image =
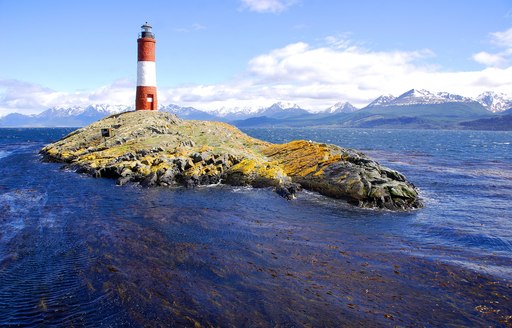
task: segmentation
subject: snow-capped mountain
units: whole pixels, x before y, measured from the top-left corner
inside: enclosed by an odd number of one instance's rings
[[[266,117],[274,119],[289,119],[293,117],[296,117],[310,114],[309,112],[299,107],[297,104],[284,102],[277,102],[268,107],[261,108],[256,112],[251,114],[249,117]]]
[[[90,106],[52,107],[38,114],[32,115],[25,115],[13,113],[1,118],[0,122],[0,126],[52,126],[75,127],[87,125],[106,116],[126,111],[134,110],[133,106],[100,104],[88,105]]]
[[[339,113],[348,113],[353,112],[358,110],[358,108],[357,108],[348,102],[338,102],[324,111],[324,113],[332,113],[330,114]]]
[[[218,117],[192,107],[182,107],[178,105],[174,104],[168,105],[159,105],[158,108],[159,111],[172,113],[183,119],[204,120],[218,120]]]
[[[35,119],[42,120],[51,120],[53,121],[60,120],[61,124],[67,124],[65,119],[76,118],[85,122],[97,120],[109,115],[116,114],[122,112],[134,110],[134,106],[101,104],[94,104],[96,105],[85,106],[57,107],[50,108],[39,114],[35,115]],[[191,107],[183,107],[173,104],[168,105],[159,105],[158,110],[165,112],[169,112],[175,114],[181,118],[187,119],[210,120],[216,119],[216,117],[205,112]]]
[[[474,102],[475,100],[469,97],[465,97],[460,95],[453,94],[446,92],[439,92],[435,94],[438,95],[436,96],[447,101],[444,102]]]
[[[46,110],[39,114],[34,115],[10,114],[4,117],[0,118],[0,126],[50,126],[75,127],[87,125],[106,116],[122,112],[134,110],[134,106],[118,105],[96,104],[87,106],[53,107]],[[161,105],[157,108],[161,111],[172,113],[183,119],[233,121],[239,119],[245,119],[250,117],[263,116],[282,119],[309,114],[306,110],[302,109],[296,104],[292,103],[278,102],[269,107],[255,108],[240,108],[234,111],[226,109],[212,113],[207,112],[191,107],[182,107],[175,104]],[[218,116],[215,113],[223,114]]]
[[[262,126],[266,125],[277,126],[281,125],[288,126],[328,125],[337,124],[349,127],[369,127],[382,125],[387,126],[400,126],[413,124],[429,128],[443,127],[448,128],[459,122],[467,122],[478,119],[485,119],[494,115],[490,112],[500,113],[505,116],[506,110],[512,110],[512,97],[492,92],[485,92],[475,99],[445,92],[434,93],[429,91],[412,89],[397,97],[390,95],[384,95],[377,98],[361,111],[347,102],[339,102],[324,110],[313,112],[304,109],[295,103],[285,102],[277,102],[267,107],[225,107],[215,110],[204,111],[191,107],[183,107],[173,104],[159,106],[160,111],[173,113],[184,119],[211,120],[220,120],[234,123],[241,126]],[[37,115],[25,115],[13,113],[0,118],[0,126],[12,126],[41,127],[48,126],[77,127],[87,125],[106,116],[117,113],[134,110],[134,106],[96,104],[87,106],[52,107]]]
[[[422,90],[411,89],[393,100],[388,105],[407,105],[430,104],[439,104],[453,102],[473,102],[474,100],[470,98],[465,97],[444,92],[433,93],[427,90],[421,89]]]
[[[507,95],[503,93],[499,93],[488,91],[479,95],[476,99],[478,102],[488,110],[494,113],[502,112],[512,108],[512,96]]]
[[[282,112],[286,112],[305,111],[296,104],[294,103],[283,102],[277,102],[266,108],[261,108],[258,114],[272,114]]]
[[[118,105],[102,104],[93,104],[95,105],[83,106],[59,107],[52,107],[35,116],[42,118],[46,118],[50,117],[54,118],[61,117],[61,118],[68,117],[83,115],[88,116],[102,116],[114,114],[126,111],[133,110],[133,106]]]
[[[53,107],[46,110],[35,116],[44,117],[64,117],[73,116],[81,114],[84,110],[85,109],[83,106],[79,106],[65,107],[60,106],[58,107]]]
[[[219,109],[208,112],[211,114],[221,118],[227,121],[240,120],[259,116],[278,117],[303,114],[308,114],[309,112],[301,108],[297,104],[289,102],[277,102],[267,107],[223,107]]]
[[[256,114],[263,109],[261,108],[263,107],[253,107],[248,106],[244,107],[222,107],[208,112],[211,114],[222,118],[227,116],[240,118],[241,117],[248,117],[253,115],[251,114]]]
[[[476,102],[473,99],[466,97],[446,92],[439,92],[435,93],[422,89],[418,90],[416,89],[412,89],[395,98],[391,95],[384,95],[379,97],[368,105],[367,108],[376,107],[396,106],[423,105],[450,103],[459,102]]]
[[[393,95],[390,94],[386,95],[382,95],[377,98],[365,107],[370,107],[383,106],[387,105],[392,102],[395,98]]]
[[[285,110],[301,109],[299,108],[301,107],[296,104],[291,102],[290,102],[277,102],[270,106],[272,108],[279,108]]]

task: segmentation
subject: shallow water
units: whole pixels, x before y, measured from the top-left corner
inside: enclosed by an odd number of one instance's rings
[[[506,326],[512,309],[512,224],[509,218],[512,211],[512,134],[491,132],[281,129],[250,129],[245,132],[263,139],[278,142],[301,138],[361,149],[382,163],[403,173],[420,188],[426,207],[422,210],[406,213],[365,210],[309,192],[302,192],[295,201],[286,201],[268,189],[236,188],[221,186],[190,189],[142,188],[135,185],[116,187],[113,180],[95,179],[60,169],[60,164],[41,163],[37,152],[45,144],[67,133],[70,129],[2,129],[0,133],[0,283],[0,325],[95,326],[191,326],[195,324],[221,326],[381,326],[385,325],[444,326]]]

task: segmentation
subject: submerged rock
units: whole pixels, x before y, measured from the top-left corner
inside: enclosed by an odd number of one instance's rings
[[[71,133],[60,140],[43,148],[41,152],[46,160],[62,162],[92,176],[117,179],[117,184],[123,185],[129,182],[137,182],[145,186],[168,186],[179,185],[189,187],[208,184],[250,185],[256,187],[274,187],[278,194],[291,200],[301,188],[318,192],[327,196],[346,200],[360,207],[405,210],[422,207],[416,188],[400,173],[380,165],[360,152],[331,145],[299,140],[284,144],[272,144],[248,136],[232,126],[221,122],[191,121],[180,120],[174,114],[146,111],[137,111],[113,115]],[[101,129],[109,129],[109,137],[102,137]]]

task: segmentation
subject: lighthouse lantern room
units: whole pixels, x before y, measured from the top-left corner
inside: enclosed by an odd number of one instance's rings
[[[135,107],[136,110],[157,110],[157,100],[156,77],[155,54],[155,37],[152,31],[152,27],[146,23],[140,27],[142,30],[137,40],[138,46],[137,77],[137,83]]]

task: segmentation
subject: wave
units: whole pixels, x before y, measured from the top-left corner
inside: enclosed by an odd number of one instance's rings
[[[9,151],[0,150],[0,159],[3,158],[7,157],[14,153],[13,151],[9,152]]]
[[[447,259],[445,262],[460,266],[474,271],[482,273],[491,275],[497,277],[504,278],[508,279],[512,274],[512,266],[494,265],[486,263],[477,263],[467,260],[451,260]]]
[[[12,143],[14,144],[3,145],[5,144],[0,144],[0,159],[8,157],[16,153],[24,152],[26,151],[34,148],[34,145],[29,144],[25,143]]]
[[[250,191],[248,190],[252,190],[255,189],[251,186],[240,186],[236,187],[232,187],[232,192],[238,193],[245,192]]]

